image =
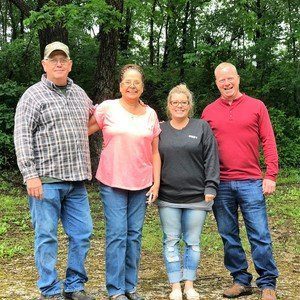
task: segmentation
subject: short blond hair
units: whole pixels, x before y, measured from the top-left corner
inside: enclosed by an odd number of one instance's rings
[[[219,64],[215,69],[214,74],[216,78],[216,75],[217,71],[221,70],[225,68],[230,67],[233,69],[237,76],[238,74],[236,67],[232,64],[227,62],[223,62]]]
[[[182,94],[186,95],[190,105],[189,117],[192,117],[194,113],[194,105],[193,94],[184,83],[182,83],[172,88],[169,93],[167,98],[166,113],[169,119],[171,119],[171,115],[168,107],[173,95],[176,94]]]

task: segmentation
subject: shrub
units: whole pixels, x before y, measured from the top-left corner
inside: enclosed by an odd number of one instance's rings
[[[299,168],[300,164],[300,118],[292,116],[288,116],[284,111],[270,107],[269,111],[272,122],[274,128],[279,156],[280,167],[295,167]]]
[[[1,98],[0,107],[0,168],[16,168],[16,160],[14,150],[13,138],[14,116],[14,111],[19,98],[24,91],[24,87],[20,86],[16,83],[11,81],[7,81],[6,83],[0,85],[0,100]]]

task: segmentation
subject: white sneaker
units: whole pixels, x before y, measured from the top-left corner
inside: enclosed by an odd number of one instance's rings
[[[182,300],[182,291],[179,289],[175,289],[170,293],[169,298],[171,300]]]
[[[200,296],[198,292],[196,292],[196,290],[194,288],[190,288],[190,289],[184,291],[184,293],[186,297],[187,300],[199,300],[200,298]]]

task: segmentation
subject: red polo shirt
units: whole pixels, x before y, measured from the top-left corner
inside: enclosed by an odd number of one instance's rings
[[[266,166],[266,171],[265,178],[275,180],[278,173],[278,156],[274,134],[267,109],[263,102],[243,94],[242,96],[235,100],[230,105],[224,100],[220,98],[207,106],[204,110],[201,117],[209,123],[214,133],[218,143],[220,162],[221,180],[227,181],[232,180],[258,179],[262,177],[262,173],[259,163],[259,150],[261,145],[263,150]]]

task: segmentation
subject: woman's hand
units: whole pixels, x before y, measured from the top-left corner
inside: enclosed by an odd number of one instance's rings
[[[149,190],[146,195],[148,197],[147,202],[149,204],[153,203],[157,198],[158,197],[159,185],[153,184]]]
[[[215,196],[215,195],[210,194],[206,194],[205,197],[205,202],[209,202],[214,200]]]
[[[95,117],[94,115],[89,119],[88,128],[88,135],[90,135],[99,130],[100,130],[99,125],[98,125]]]

